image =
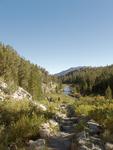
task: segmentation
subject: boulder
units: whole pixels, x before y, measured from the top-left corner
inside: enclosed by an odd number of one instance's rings
[[[97,123],[93,120],[91,120],[87,122],[88,128],[89,128],[89,132],[91,135],[95,135],[93,134],[98,135],[103,132],[102,127],[102,126]]]
[[[4,94],[8,93],[8,85],[5,83],[1,81],[0,82],[0,93]]]
[[[47,111],[46,105],[45,107],[43,104],[38,104],[37,107],[43,111]]]
[[[8,86],[7,84],[1,81],[0,82],[0,90],[6,90]]]
[[[77,133],[76,139],[77,139],[78,150],[83,150],[81,149],[86,150],[105,150],[104,142],[99,138],[93,137],[94,136],[89,136],[84,130],[82,133],[81,131],[78,135]]]
[[[40,128],[39,133],[42,138],[46,138],[50,136],[51,134],[51,129],[49,123],[47,122],[48,123],[44,123]]]
[[[46,123],[42,124],[40,128],[39,133],[42,138],[46,138],[51,137],[55,135],[57,135],[59,128],[59,126],[57,122],[53,120],[50,120]]]
[[[25,90],[23,88],[19,87],[18,88],[13,94],[10,90],[10,89],[7,84],[1,81],[0,82],[0,100],[11,99],[17,100],[21,100],[25,99],[32,100],[32,98],[31,94],[30,94]]]
[[[29,142],[29,150],[40,150],[45,149],[45,145],[46,143],[44,139],[39,139],[35,141],[31,140]]]
[[[105,149],[108,150],[113,150],[113,143],[106,143],[105,145]]]
[[[58,126],[58,123],[54,120],[49,120],[49,124],[54,127]]]
[[[92,138],[85,138],[87,139],[83,139],[79,141],[79,144],[82,149],[85,148],[83,149],[90,150],[104,150],[104,147],[102,143],[100,142],[99,144],[96,140],[96,138],[93,142],[91,139]]]
[[[12,99],[13,98],[17,100],[21,100],[27,98],[25,99],[32,100],[32,96],[25,90],[23,88],[19,87],[12,95]]]
[[[66,118],[66,114],[59,111],[57,112],[56,113],[56,117],[59,118]]]
[[[39,103],[35,101],[31,101],[31,104],[35,106],[38,110],[43,111],[47,111],[47,107],[42,104]]]

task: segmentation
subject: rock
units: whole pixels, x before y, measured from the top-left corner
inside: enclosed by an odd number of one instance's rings
[[[47,110],[46,106],[42,105],[43,104],[38,104],[37,108],[38,106],[40,110],[41,109],[43,111],[47,111]]]
[[[31,94],[30,94],[25,90],[23,88],[19,87],[18,88],[14,93],[12,93],[8,85],[5,83],[1,81],[0,82],[0,100],[3,100],[1,101],[6,100],[10,100],[8,99],[13,100],[21,100],[25,99],[32,100],[32,98]]]
[[[56,111],[56,116],[59,118],[66,118],[66,114],[65,113],[57,112]]]
[[[8,85],[0,80],[0,96],[6,97],[5,96],[8,92]]]
[[[44,123],[40,128],[39,133],[42,138],[46,138],[50,136],[51,136],[51,130],[49,124],[50,123]]]
[[[17,100],[21,100],[27,98],[25,99],[32,100],[32,96],[25,90],[23,88],[19,87],[17,91],[16,91],[12,94],[12,98],[16,99]]]
[[[9,150],[17,150],[17,147],[15,143],[13,143],[9,146]]]
[[[61,104],[60,107],[60,109],[66,109],[67,105],[65,104]]]
[[[113,143],[106,143],[105,145],[105,149],[108,150],[113,150]]]
[[[61,131],[68,133],[70,132],[74,132],[73,128],[71,126],[67,125],[63,125],[62,127],[61,125]]]
[[[72,139],[63,138],[59,137],[55,137],[57,138],[50,138],[48,141],[48,146],[53,149],[50,150],[70,150],[71,146],[71,141]]]
[[[4,97],[0,96],[0,101],[3,101],[4,99]]]
[[[35,101],[31,101],[31,104],[37,107],[38,110],[43,111],[47,111],[46,105],[45,107],[44,105],[39,103]]]
[[[8,87],[9,86],[5,83],[1,81],[0,82],[0,90],[4,90],[3,91],[7,89]]]
[[[87,147],[88,146],[83,145],[84,146],[80,146],[78,150],[92,150]]]
[[[46,123],[42,124],[42,126],[40,128],[39,133],[42,138],[46,138],[51,137],[56,135],[59,129],[59,126],[57,122],[53,120],[50,120]]]
[[[89,133],[92,135],[97,134],[98,135],[103,132],[102,128],[103,127],[94,121],[95,120],[91,120],[87,122],[87,124],[89,129]]]
[[[78,143],[82,143],[82,139],[85,139],[86,137],[86,132],[84,131],[81,132],[76,135],[76,136]],[[83,142],[84,142],[84,141],[83,140]]]
[[[66,109],[67,109],[67,116],[70,117],[75,117],[76,115],[74,107],[70,105],[68,105]]]
[[[100,139],[99,135],[102,131],[102,127],[97,123],[93,120],[90,120],[86,122],[85,120],[86,126],[84,126],[84,131],[78,133],[76,136],[77,150],[105,150],[105,146],[103,141]]]
[[[44,139],[39,139],[35,141],[30,140],[29,143],[29,150],[40,150],[45,149],[45,145],[46,143]]]
[[[78,145],[78,150],[104,150],[104,145],[103,141],[99,138],[91,137],[93,136],[88,136],[87,133],[84,132],[86,131],[79,133],[76,137]]]
[[[72,133],[60,132],[59,136],[63,138],[69,138],[67,139],[74,137],[75,133]]]
[[[50,125],[53,126],[58,126],[58,123],[57,122],[53,120],[49,120]]]
[[[66,121],[70,121],[74,123],[78,123],[79,119],[78,117],[69,117],[71,118],[67,117],[62,120]]]
[[[8,90],[8,85],[5,83],[1,81],[0,82],[0,101],[4,101],[5,99],[8,95],[7,96]]]

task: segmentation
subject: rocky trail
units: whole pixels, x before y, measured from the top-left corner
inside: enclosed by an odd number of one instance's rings
[[[56,116],[55,121],[59,124],[60,130],[57,135],[51,136],[45,139],[46,147],[47,150],[113,150],[105,147],[105,143],[101,140],[100,135],[103,131],[102,127],[97,123],[93,120],[90,120],[90,118],[84,116],[80,116],[78,117],[73,109],[69,106],[63,106],[63,109],[66,109],[67,113],[66,117],[57,117]],[[84,122],[86,124],[85,128],[80,131],[78,131],[77,127],[80,122]],[[43,144],[41,145],[42,146],[35,150],[40,150],[44,149]],[[62,109],[62,106],[61,107]]]
[[[65,108],[67,112],[67,117],[56,120],[59,124],[60,128],[60,132],[58,136],[48,139],[48,149],[55,150],[91,150],[89,149],[96,150],[105,150],[104,145],[100,138],[99,139],[99,135],[101,131],[101,127],[96,123],[89,121],[90,119],[86,117],[80,116],[82,117],[77,117],[75,112],[72,107],[68,106],[65,107]],[[89,129],[87,126],[87,131],[76,132],[77,131],[76,128],[77,126],[81,121],[88,124],[89,122]],[[89,135],[90,133],[91,135],[91,136]]]
[[[60,124],[59,122],[60,127],[60,131],[59,135],[55,137],[51,137],[48,141],[48,145],[49,149],[60,150],[69,150],[71,147],[72,142],[75,135],[74,131],[75,133],[75,129],[74,126],[77,122],[76,123],[77,119],[78,118],[74,117],[72,118],[67,118],[60,120]]]

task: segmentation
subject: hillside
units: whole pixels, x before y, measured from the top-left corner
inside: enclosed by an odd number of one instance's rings
[[[45,92],[54,91],[57,85],[56,83],[54,86],[54,83],[58,80],[53,76],[49,75],[47,71],[45,69],[38,66],[25,59],[18,54],[11,46],[0,44],[0,78],[1,78],[10,86],[12,90],[15,90],[16,87],[19,86],[23,88],[29,92],[33,97],[33,99],[38,100],[44,93]]]
[[[106,95],[106,91],[108,87],[111,91],[113,94],[113,65],[109,65],[111,66],[99,67],[87,67],[83,69],[79,70],[72,71],[65,75],[60,77],[60,78],[62,81],[62,83],[68,84],[72,84],[74,88],[75,92],[79,92],[83,95],[89,95],[91,94],[96,95],[94,94],[98,95],[102,95],[104,96]]]
[[[77,67],[73,67],[59,73],[58,73],[54,75],[59,77],[67,75],[69,73],[74,72],[72,71],[77,71],[81,70],[85,68],[83,65],[83,67],[81,66]]]

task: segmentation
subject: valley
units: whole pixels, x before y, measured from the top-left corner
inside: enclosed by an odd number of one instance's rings
[[[0,47],[0,150],[112,150],[113,148],[113,89],[113,65],[109,66],[101,67],[78,67],[72,68],[65,72],[59,74],[51,75],[43,68],[40,67],[21,57],[13,48],[9,46],[5,46],[1,44]]]

